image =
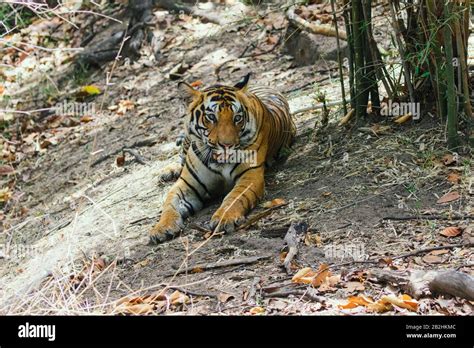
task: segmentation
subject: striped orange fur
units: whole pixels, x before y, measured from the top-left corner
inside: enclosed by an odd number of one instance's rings
[[[249,74],[233,87],[217,85],[200,91],[185,83],[180,84],[192,97],[185,125],[185,136],[182,142],[181,164],[172,164],[163,176],[166,180],[180,175],[166,197],[159,222],[150,231],[150,242],[155,243],[162,242],[176,236],[184,226],[185,219],[202,208],[206,202],[217,196],[226,194],[221,205],[211,218],[210,226],[215,230],[230,232],[244,220],[246,214],[255,207],[264,194],[264,169],[278,157],[280,149],[291,146],[296,132],[294,123],[291,118],[287,101],[279,92],[267,87],[248,88]]]

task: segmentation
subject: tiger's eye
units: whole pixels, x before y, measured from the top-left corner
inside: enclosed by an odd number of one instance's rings
[[[234,116],[234,122],[237,123],[241,121],[242,119],[242,115],[240,114],[238,114]]]
[[[210,122],[214,122],[213,123],[217,121],[217,120],[214,114],[209,114],[211,113],[207,114],[206,113],[206,117]]]

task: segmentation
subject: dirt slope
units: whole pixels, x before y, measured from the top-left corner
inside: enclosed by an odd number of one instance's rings
[[[320,118],[320,110],[295,115],[299,136],[286,162],[278,165],[266,174],[266,200],[280,198],[289,203],[260,220],[246,231],[205,239],[204,233],[187,227],[180,238],[158,246],[149,247],[147,232],[159,217],[162,201],[171,184],[160,183],[157,175],[162,167],[177,159],[177,148],[174,144],[183,123],[184,106],[174,81],[168,75],[180,64],[186,67],[184,77],[191,82],[199,80],[205,85],[215,83],[218,77],[227,84],[237,81],[249,70],[255,83],[273,86],[288,95],[293,111],[313,102],[315,88],[307,84],[318,79],[317,91],[324,91],[331,102],[339,99],[339,87],[334,62],[320,62],[310,67],[293,67],[291,57],[285,56],[277,49],[265,54],[272,46],[273,40],[261,39],[262,31],[258,24],[235,24],[223,30],[195,19],[176,20],[174,16],[168,15],[177,24],[160,30],[169,44],[158,59],[146,54],[137,62],[118,66],[106,93],[94,101],[105,106],[97,111],[93,121],[74,127],[62,142],[24,160],[21,169],[26,178],[21,188],[25,195],[20,201],[29,212],[13,221],[3,235],[10,245],[29,245],[27,257],[4,259],[0,267],[1,313],[64,314],[117,313],[116,300],[128,295],[143,296],[168,286],[188,295],[188,300],[154,311],[160,313],[208,314],[213,313],[242,314],[261,306],[266,313],[346,313],[338,307],[351,294],[363,293],[377,298],[381,292],[400,292],[395,288],[368,281],[368,264],[354,263],[331,270],[340,279],[318,292],[325,300],[314,302],[291,295],[278,299],[265,295],[268,288],[296,289],[281,265],[283,236],[292,221],[306,221],[311,227],[297,257],[294,271],[306,266],[316,269],[323,263],[337,263],[353,260],[349,254],[333,255],[331,251],[354,246],[363,248],[361,257],[375,259],[398,255],[417,249],[469,240],[469,228],[472,224],[472,159],[461,155],[445,166],[444,129],[434,118],[424,115],[419,123],[395,126],[390,119],[376,119],[346,128],[336,126],[342,112],[333,107],[329,127],[315,134],[313,128]],[[455,268],[472,273],[472,248],[451,248],[428,259],[424,254],[394,261],[390,268],[397,270]],[[440,308],[462,314],[471,312],[473,306],[466,301],[451,300],[449,307],[443,300],[423,299],[418,313],[438,313]],[[116,166],[123,147],[133,148],[145,158],[146,165],[138,164],[131,155],[126,155],[125,166]],[[189,221],[204,226],[217,206],[217,201]],[[447,226],[459,226],[466,232],[449,239],[439,233]],[[452,190],[460,194],[459,200],[437,205],[438,198]],[[87,82],[105,90],[103,73],[97,72]],[[120,115],[114,107],[125,100],[134,106]],[[237,259],[235,266],[208,268],[210,264]],[[270,28],[271,35],[282,35],[284,28]],[[454,172],[460,178],[452,183],[445,178]],[[427,213],[442,217],[426,220],[419,218]],[[63,89],[72,91],[74,87],[66,81]],[[240,58],[241,53],[250,49],[250,57]],[[257,48],[248,45],[257,42]]]

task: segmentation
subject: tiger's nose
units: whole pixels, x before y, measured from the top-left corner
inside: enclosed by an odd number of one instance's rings
[[[234,144],[227,142],[220,142],[219,140],[219,145],[225,148],[226,149],[227,149],[231,148]]]

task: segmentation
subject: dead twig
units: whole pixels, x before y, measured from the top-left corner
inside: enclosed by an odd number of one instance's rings
[[[284,240],[288,248],[288,252],[283,262],[283,266],[284,266],[288,274],[290,274],[292,270],[291,269],[291,262],[298,252],[298,246],[305,234],[308,229],[308,224],[305,222],[300,222],[298,223],[293,223],[288,230],[284,238]]]
[[[391,271],[383,270],[371,270],[370,274],[375,278],[377,282],[384,283],[389,283],[396,284],[415,298],[419,298],[426,295],[448,295],[460,297],[471,301],[474,300],[474,277],[467,274],[453,270],[441,271],[426,271],[418,270],[411,272],[410,276]]]
[[[280,44],[282,40],[283,35],[284,34],[280,35],[277,41],[272,47],[267,50],[251,54],[245,54],[245,53],[240,56],[240,58],[252,58],[270,53],[274,51]]]
[[[195,223],[189,223],[187,227],[191,229],[198,230],[196,231],[202,232],[206,234],[212,234],[212,231],[201,226]]]
[[[147,164],[146,163],[146,161],[144,157],[139,154],[138,153],[138,152],[133,150],[129,148],[124,148],[123,150],[123,154],[127,153],[133,156],[137,162],[143,165]]]
[[[188,290],[184,288],[177,286],[168,286],[169,289],[177,290],[187,295],[203,297],[217,298],[217,294],[210,293],[204,292],[199,292]]]
[[[287,94],[295,92],[303,89],[307,87],[314,86],[312,85],[331,79],[329,78],[334,78],[339,76],[324,76],[324,77],[305,83],[297,87],[296,87],[283,91],[284,94]],[[341,104],[344,102],[341,100],[335,105]],[[320,104],[315,104],[318,105],[322,105]]]
[[[151,146],[157,143],[158,139],[156,137],[153,137],[137,141],[131,145],[129,146],[124,146],[105,155],[101,157],[95,161],[89,167],[93,167],[107,160],[111,157],[116,155],[125,150],[129,151],[134,148],[144,147],[147,146]]]
[[[287,205],[287,203],[284,203],[268,208],[265,210],[252,216],[244,223],[237,228],[237,230],[244,230],[251,226],[261,219],[267,216],[273,211],[277,209]]]
[[[257,287],[260,282],[261,278],[259,277],[254,277],[248,295],[247,300],[247,304],[251,305],[255,305],[257,303],[256,299]]]
[[[304,19],[296,14],[294,10],[294,6],[291,6],[288,10],[286,14],[288,20],[291,24],[297,28],[299,28],[314,34],[328,36],[336,37],[337,34],[341,40],[347,40],[347,33],[343,30],[336,30],[330,26],[326,25],[318,25],[309,22]]]
[[[450,216],[452,217],[437,215],[423,215],[421,216],[393,216],[383,217],[382,220],[397,220],[401,221],[414,220],[457,220],[474,219],[474,216],[467,215],[463,216]]]
[[[233,259],[215,263],[199,264],[187,267],[182,269],[177,272],[176,271],[165,273],[164,276],[169,276],[176,275],[184,273],[193,272],[191,271],[196,270],[200,272],[213,269],[246,264],[252,264],[264,259],[268,259],[274,256],[271,254],[265,254],[265,255],[242,258]]]
[[[263,292],[263,296],[268,298],[271,297],[280,297],[278,298],[287,297],[291,295],[298,296],[299,296],[309,301],[323,303],[326,299],[324,297],[317,295],[315,289],[309,288],[305,289],[307,290],[300,290],[294,289],[279,291],[268,293]]]
[[[474,246],[474,243],[461,243],[457,244],[451,244],[433,247],[416,250],[411,252],[400,255],[392,256],[388,256],[392,261],[398,259],[404,258],[421,254],[437,250],[451,249],[459,247],[470,247]],[[354,260],[342,263],[336,264],[331,264],[324,268],[320,270],[317,275],[329,269],[334,269],[355,264],[384,264],[378,260],[370,259],[368,260]]]
[[[400,255],[392,257],[390,258],[393,260],[404,258],[417,255],[424,253],[426,253],[432,251],[446,249],[451,249],[459,247],[470,247],[474,246],[474,243],[461,243],[457,244],[451,244],[433,247],[416,250],[415,251]]]

